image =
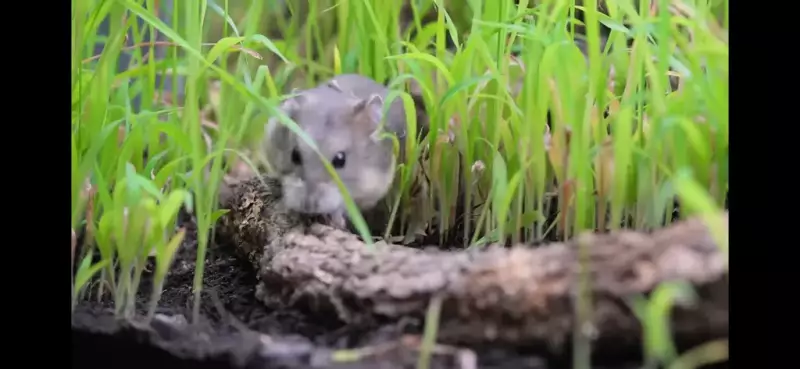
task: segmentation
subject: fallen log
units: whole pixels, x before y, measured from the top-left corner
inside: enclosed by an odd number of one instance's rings
[[[579,271],[586,264],[589,284],[591,309],[591,326],[595,340],[638,345],[642,335],[642,325],[628,302],[635,296],[646,296],[664,282],[683,281],[691,285],[698,297],[694,304],[676,305],[671,314],[672,334],[677,341],[684,339],[694,342],[728,336],[728,285],[726,260],[700,219],[690,219],[651,233],[623,231],[606,234],[585,234],[572,241],[532,248],[523,244],[508,248],[492,246],[482,250],[445,251],[432,248],[423,250],[379,242],[371,250],[355,235],[288,212],[280,204],[280,183],[268,177],[250,179],[233,185],[223,200],[223,207],[231,210],[219,222],[218,234],[231,242],[239,254],[247,258],[258,272],[257,297],[269,307],[295,307],[312,314],[333,315],[351,326],[410,317],[423,318],[433,297],[442,300],[437,340],[462,344],[499,343],[514,345],[544,344],[553,347],[569,341],[576,324],[575,309]],[[578,263],[579,243],[588,246],[588,263]]]

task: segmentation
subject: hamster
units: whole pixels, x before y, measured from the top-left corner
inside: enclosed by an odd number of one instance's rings
[[[406,118],[402,100],[398,98],[393,101],[387,112],[385,124],[381,126],[384,102],[389,89],[371,79],[357,74],[343,74],[335,77],[313,88],[298,92],[282,102],[281,109],[299,125],[316,143],[325,160],[329,160],[360,211],[372,210],[390,191],[394,178],[397,159],[404,160],[405,154]],[[274,117],[267,122],[263,149],[271,166],[281,178],[284,193],[283,202],[288,209],[301,213],[329,216],[335,226],[345,228],[346,207],[343,196],[316,152]],[[395,134],[400,144],[399,158],[394,156],[393,141],[383,132]]]

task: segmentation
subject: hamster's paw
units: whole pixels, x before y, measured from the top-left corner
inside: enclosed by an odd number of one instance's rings
[[[327,219],[329,224],[333,227],[342,230],[347,230],[347,226],[346,221],[345,214],[341,212],[337,212],[332,214],[328,215]]]

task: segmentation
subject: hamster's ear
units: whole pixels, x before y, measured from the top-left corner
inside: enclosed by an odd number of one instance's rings
[[[331,79],[331,80],[327,82],[327,86],[332,89],[336,90],[338,92],[343,92],[342,88],[341,87],[335,79]]]
[[[345,94],[352,98],[356,98],[357,100],[357,96],[352,92],[354,91],[345,91],[339,84],[335,79],[332,79],[326,83],[326,86],[332,89],[337,92]]]
[[[286,114],[291,116],[295,111],[299,109],[301,105],[307,102],[308,96],[300,92],[300,89],[294,88],[291,92],[291,96],[287,98],[281,102],[280,107]]]
[[[265,136],[265,141],[271,141],[272,146],[278,146],[285,145],[289,142],[289,138],[291,131],[280,122],[277,117],[271,117],[266,124]],[[298,88],[291,91],[292,96],[287,97],[280,103],[279,108],[281,110],[292,119],[296,119],[297,113],[301,106],[307,101],[307,96],[299,92]]]
[[[372,94],[367,98],[360,101],[355,105],[354,110],[357,113],[362,111],[368,114],[368,116],[371,121],[375,126],[379,125],[383,117],[383,112],[382,112],[384,103],[383,99],[380,95]]]

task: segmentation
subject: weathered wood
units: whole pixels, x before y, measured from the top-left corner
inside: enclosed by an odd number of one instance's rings
[[[682,280],[694,286],[699,298],[694,306],[676,306],[672,314],[673,331],[677,339],[723,337],[728,335],[728,283],[725,259],[700,219],[692,219],[649,234],[629,231],[606,234],[586,234],[574,241],[533,248],[522,245],[509,248],[493,246],[484,250],[462,251],[421,250],[379,242],[372,251],[355,235],[287,213],[279,204],[280,188],[278,181],[252,179],[234,186],[223,204],[232,211],[222,219],[219,234],[231,240],[242,255],[247,256],[258,272],[260,280],[256,294],[269,307],[296,307],[313,314],[334,314],[349,324],[365,324],[379,320],[397,320],[404,317],[423,317],[432,297],[439,296],[443,302],[438,334],[440,341],[464,343],[499,342],[507,344],[559,344],[569,340],[575,323],[574,310],[578,271],[578,240],[588,245],[593,327],[599,340],[612,339],[638,344],[641,336],[641,324],[625,300],[632,295],[649,293],[662,282]]]

